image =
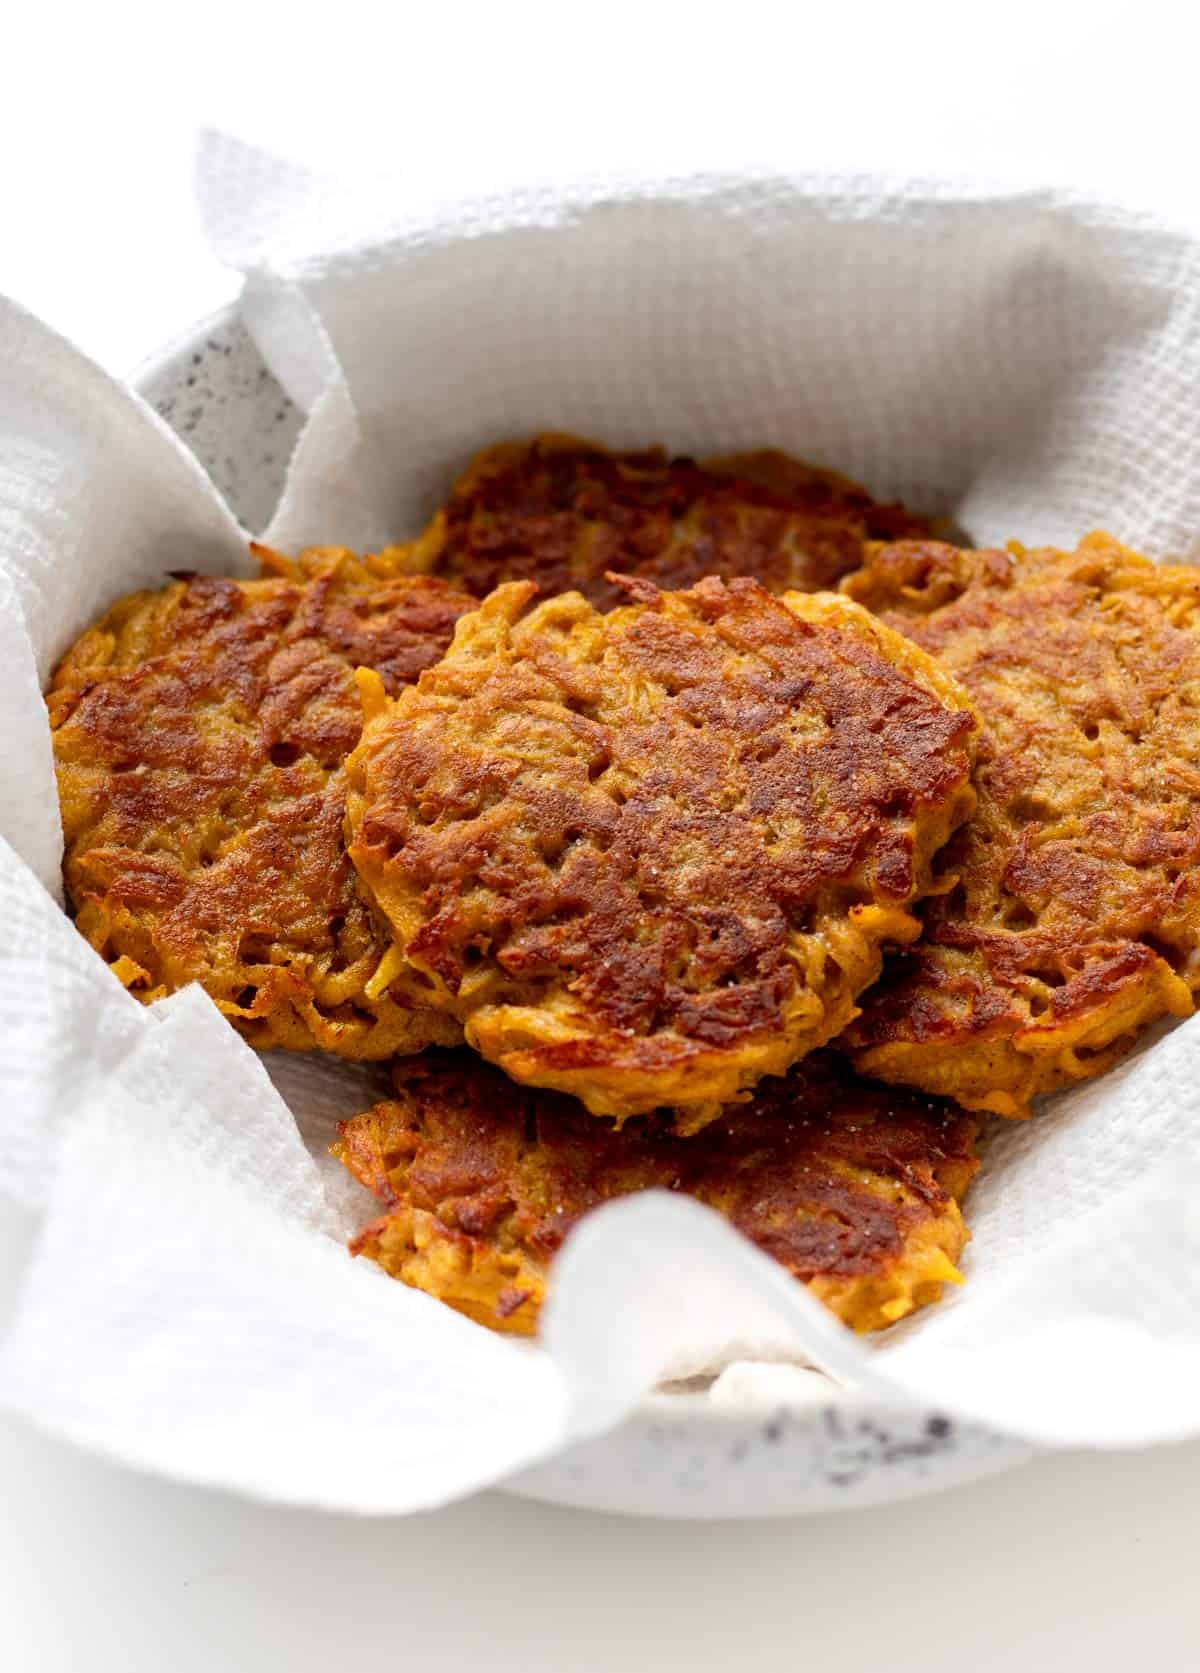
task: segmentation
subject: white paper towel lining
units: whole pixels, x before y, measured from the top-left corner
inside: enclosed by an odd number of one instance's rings
[[[346,1256],[340,1239],[370,1206],[322,1154],[336,1118],[374,1095],[379,1076],[309,1057],[255,1058],[196,991],[146,1011],[123,992],[57,906],[58,826],[39,690],[56,656],[106,603],[176,567],[245,571],[244,536],[194,462],[145,406],[17,308],[0,308],[0,703],[0,884],[4,1107],[0,1115],[0,1186],[42,1216],[35,1251],[0,1351],[0,1398],[51,1428],[142,1466],[282,1499],[392,1512],[445,1501],[616,1421],[658,1377],[743,1357],[729,1388],[776,1387],[780,1371],[747,1363],[753,1351],[811,1359],[840,1377],[1041,1441],[1131,1446],[1200,1430],[1200,1023],[1169,1030],[1115,1075],[1057,1100],[1031,1125],[996,1129],[967,1213],[975,1232],[965,1290],[874,1343],[851,1338],[777,1268],[697,1205],[654,1195],[613,1205],[583,1225],[562,1256],[542,1351],[500,1340]],[[202,206],[216,245],[249,273],[246,318],[264,353],[311,412],[270,537],[287,547],[324,539],[367,545],[412,533],[454,469],[480,444],[549,427],[702,453],[772,443],[859,475],[876,491],[955,516],[979,539],[1071,539],[1098,523],[1158,556],[1191,552],[1200,461],[1197,249],[1182,235],[1041,195],[964,194],[866,182],[731,178],[589,187],[576,193],[394,215],[381,182],[356,195],[214,138],[202,158]]]

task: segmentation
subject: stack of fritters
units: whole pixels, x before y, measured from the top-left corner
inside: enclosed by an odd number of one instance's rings
[[[253,582],[192,578],[121,602],[67,654],[48,694],[67,842],[64,874],[79,926],[131,990],[147,1000],[198,979],[251,1042],[397,1060],[393,1097],[346,1124],[338,1153],[384,1210],[354,1243],[389,1272],[499,1329],[533,1330],[554,1252],[590,1207],[652,1185],[714,1206],[857,1329],[880,1328],[937,1296],[968,1238],[958,1205],[973,1172],[977,1122],[953,1106],[1021,1115],[1034,1095],[1107,1067],[1154,1017],[1190,1012],[1198,976],[1200,582],[1093,535],[1075,552],[964,552],[932,540],[928,525],[833,475],[770,453],[699,464],[547,437],[491,449],[472,464],[421,538],[371,557],[325,550],[291,561],[260,552],[269,573]]]

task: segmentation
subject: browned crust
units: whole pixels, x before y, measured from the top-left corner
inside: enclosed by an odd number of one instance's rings
[[[323,1046],[350,1057],[380,1057],[457,1037],[451,1020],[418,1010],[404,996],[365,995],[383,952],[344,851],[344,761],[362,729],[354,667],[373,667],[388,689],[395,692],[440,656],[470,599],[427,577],[373,580],[350,554],[324,550],[292,562],[264,553],[273,576],[249,581],[195,576],[120,601],[66,653],[47,694],[65,836],[65,881],[80,929],[136,996],[149,1001],[197,979],[254,1045]]]
[[[934,654],[971,692],[986,726],[978,770],[979,808],[938,859],[942,892],[925,903],[923,938],[892,963],[847,1037],[863,1071],[953,1096],[965,1105],[1021,1116],[1035,1095],[1108,1069],[1153,1019],[1190,1013],[1200,970],[1200,570],[1153,565],[1104,534],[1092,534],[1073,553],[1023,550],[965,552],[935,543],[908,542],[877,549],[843,589]]]
[[[937,1296],[968,1238],[957,1206],[977,1168],[974,1146],[978,1123],[928,1099],[858,1081],[829,1053],[817,1053],[782,1079],[763,1080],[752,1101],[688,1139],[675,1136],[667,1112],[614,1129],[562,1095],[521,1087],[466,1052],[412,1059],[395,1067],[395,1096],[345,1124],[335,1154],[378,1199],[384,1210],[351,1244],[393,1274],[500,1330],[533,1331],[551,1263],[567,1234],[592,1207],[639,1190],[657,1188],[688,1195],[714,1208],[857,1329],[878,1329]]]
[[[907,907],[925,885],[929,856],[974,805],[968,778],[976,724],[960,692],[929,659],[835,596],[774,598],[755,582],[708,580],[688,592],[665,594],[644,580],[625,584],[635,601],[603,616],[575,593],[529,608],[531,588],[511,583],[460,622],[451,653],[390,705],[365,681],[369,712],[362,743],[349,762],[351,853],[358,872],[397,937],[396,970],[414,994],[460,1018],[473,1045],[517,1079],[575,1093],[595,1112],[623,1117],[667,1103],[693,1106],[698,1120],[765,1073],[779,1073],[850,1020],[856,994],[878,974],[880,944],[915,932]]]
[[[826,589],[860,561],[863,541],[929,534],[931,525],[897,505],[880,505],[857,483],[770,450],[706,461],[669,457],[662,448],[619,454],[571,436],[547,434],[528,442],[500,444],[481,453],[453,485],[446,505],[419,540],[390,554],[398,561],[447,578],[482,598],[501,582],[531,579],[545,596],[575,589],[605,610],[625,600],[608,572],[646,577],[669,591],[690,587],[706,575],[753,577],[776,593]]]

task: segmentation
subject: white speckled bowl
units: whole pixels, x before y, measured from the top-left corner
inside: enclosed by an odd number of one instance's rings
[[[889,1502],[959,1484],[1011,1467],[1032,1455],[1028,1445],[922,1409],[885,1406],[813,1381],[817,1394],[763,1407],[719,1404],[703,1393],[658,1393],[616,1431],[523,1473],[506,1484],[515,1493],[553,1503],[641,1515],[709,1519],[772,1516]],[[133,382],[200,459],[245,526],[261,530],[273,511],[301,421],[231,308],[191,328],[140,367]]]

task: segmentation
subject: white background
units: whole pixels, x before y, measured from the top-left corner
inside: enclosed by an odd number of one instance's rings
[[[654,166],[745,160],[1000,176],[1083,186],[1200,226],[1195,29],[1181,4],[1119,1],[810,6],[799,0],[729,5],[473,6],[338,3],[313,11],[215,2],[189,7],[44,4],[7,9],[0,128],[0,285],[119,373],[237,289],[201,244],[188,191],[194,125],[210,121],[315,162],[376,166],[449,189],[632,163]],[[724,1668],[1042,1669],[1069,1655],[1080,1669],[1191,1668],[1200,1660],[1199,1443],[1140,1456],[1062,1457],[919,1503],[808,1520],[704,1527],[640,1523],[544,1509],[494,1495],[409,1521],[377,1523],[270,1509],[134,1477],[0,1420],[0,1664],[16,1673],[149,1673],[399,1664],[420,1657],[447,1669]]]

